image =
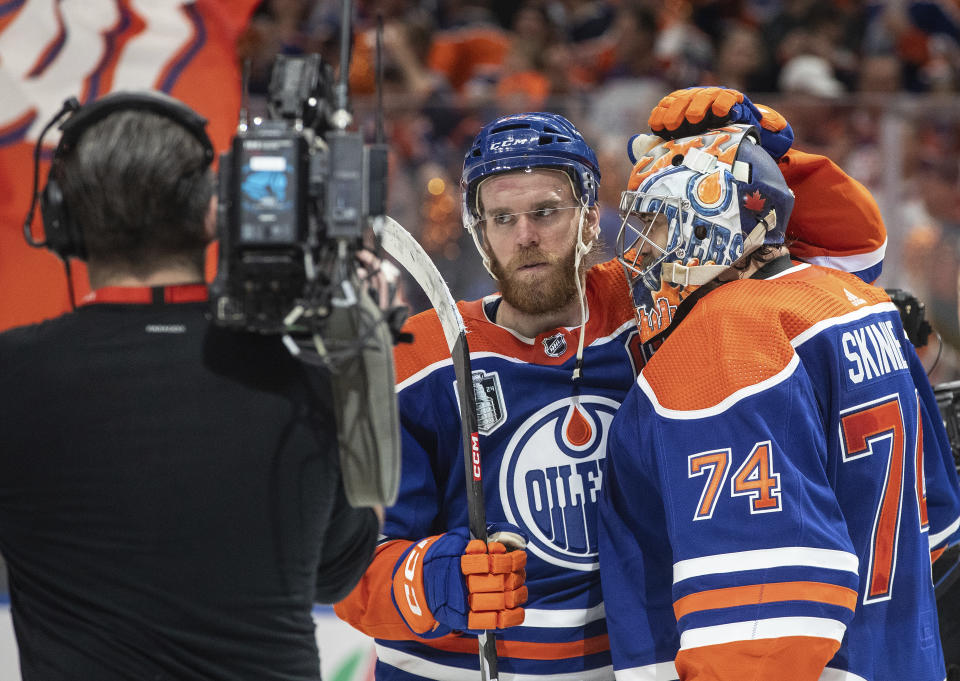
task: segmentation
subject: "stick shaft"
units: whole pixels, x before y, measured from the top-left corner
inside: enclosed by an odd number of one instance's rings
[[[484,494],[479,441],[476,400],[465,323],[442,276],[432,261],[413,236],[388,216],[380,227],[381,247],[402,265],[425,292],[439,317],[450,352],[455,372],[460,411],[469,526],[472,537],[487,542]],[[497,681],[498,671],[495,634],[485,630],[478,637],[481,681]]]

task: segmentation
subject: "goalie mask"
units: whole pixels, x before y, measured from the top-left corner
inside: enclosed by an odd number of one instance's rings
[[[739,259],[764,245],[782,246],[794,198],[774,160],[759,146],[756,128],[738,125],[710,131],[702,135],[666,141],[651,135],[639,135],[630,140],[629,153],[635,164],[619,206],[622,221],[617,240],[617,256],[624,268],[636,306],[642,341],[646,341],[670,325],[676,306],[695,289],[717,277]]]
[[[600,174],[596,155],[573,124],[560,114],[533,112],[500,117],[482,128],[465,156],[461,181],[463,224],[474,240],[486,267],[490,270],[490,258],[484,247],[480,226],[483,218],[479,198],[479,187],[486,178],[506,172],[540,169],[554,169],[564,172],[572,184],[574,196],[580,201],[581,209],[595,205]]]

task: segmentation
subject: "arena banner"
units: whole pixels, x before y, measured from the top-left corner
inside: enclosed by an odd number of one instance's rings
[[[70,308],[64,266],[50,251],[28,247],[23,236],[23,222],[32,198],[33,150],[42,129],[71,94],[83,104],[112,91],[152,89],[162,91],[184,101],[209,119],[208,131],[218,153],[226,148],[235,130],[240,103],[240,77],[235,44],[259,0],[0,0],[0,145],[0,330],[56,316]],[[45,139],[40,176],[41,188],[59,133],[54,129]],[[89,290],[83,264],[75,263],[72,276],[78,298]],[[42,223],[38,209],[33,222],[35,234],[42,235]]]

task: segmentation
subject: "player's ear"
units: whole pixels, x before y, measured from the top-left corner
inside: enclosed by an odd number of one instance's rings
[[[594,202],[594,205],[587,208],[585,218],[583,232],[583,241],[588,244],[597,240],[600,235],[600,226],[599,222],[600,214],[600,209],[598,204]]]

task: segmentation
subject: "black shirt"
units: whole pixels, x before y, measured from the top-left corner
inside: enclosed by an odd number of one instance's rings
[[[99,290],[96,301],[58,319],[0,334],[0,548],[8,564],[12,611],[24,680],[203,679],[314,680],[320,677],[311,610],[313,601],[333,602],[347,595],[370,560],[378,528],[372,511],[347,506],[338,470],[335,427],[325,375],[292,359],[278,338],[226,331],[207,322],[204,286]]]

